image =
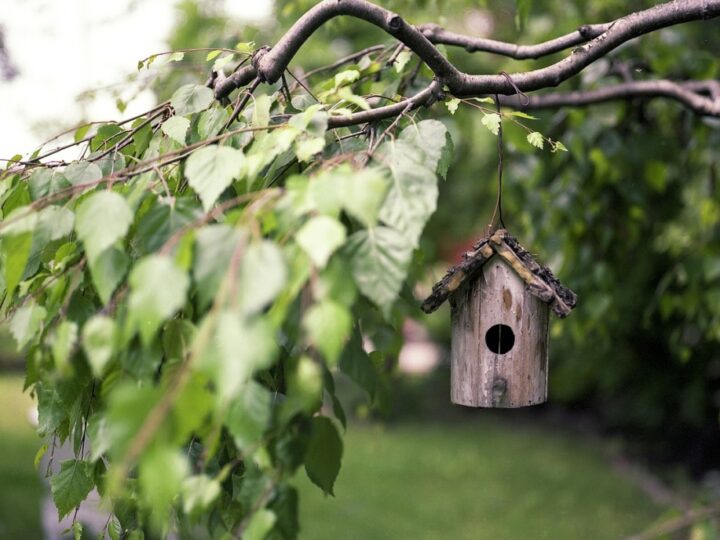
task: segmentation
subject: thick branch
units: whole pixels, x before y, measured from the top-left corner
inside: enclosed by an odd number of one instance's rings
[[[581,107],[599,103],[617,100],[635,98],[649,98],[662,97],[672,99],[681,103],[699,115],[708,116],[720,116],[720,82],[712,80],[706,81],[693,81],[686,83],[678,83],[667,80],[654,80],[652,81],[632,81],[616,84],[593,90],[584,90],[528,96],[528,101],[522,103],[515,97],[505,98],[501,100],[502,105],[527,109],[541,109],[565,107]],[[709,97],[701,94],[708,93]]]
[[[511,74],[512,79],[519,89],[526,92],[555,86],[575,75],[594,61],[602,57],[620,45],[634,38],[661,28],[695,20],[703,20],[720,16],[720,0],[682,0],[658,5],[648,9],[631,14],[612,23],[607,31],[584,45],[573,50],[570,56],[547,67],[522,73]],[[516,92],[505,78],[499,75],[464,75],[458,84],[447,83],[451,93],[459,96],[497,93],[507,95]]]
[[[331,116],[328,121],[328,128],[336,128],[349,126],[376,121],[397,116],[423,106],[428,106],[441,96],[441,84],[437,81],[433,81],[427,88],[419,92],[414,96],[408,99],[383,107],[379,107],[345,116]]]
[[[324,0],[309,10],[296,22],[269,52],[258,59],[256,66],[259,75],[267,82],[272,83],[277,81],[303,43],[323,24],[335,17],[345,15],[364,20],[382,29],[403,43],[417,54],[439,78],[451,80],[458,78],[461,74],[418,29],[404,21],[399,15],[365,0]]]
[[[407,46],[424,61],[434,73],[437,80],[455,96],[475,96],[491,94],[509,95],[521,91],[530,91],[556,86],[580,72],[587,66],[629,40],[660,28],[691,21],[708,19],[720,16],[720,0],[677,0],[634,13],[607,24],[585,26],[576,32],[533,46],[522,47],[489,40],[469,42],[470,38],[450,33],[432,26],[415,27],[407,23],[399,16],[366,0],[323,0],[303,15],[288,31],[272,49],[261,49],[254,55],[251,66],[243,67],[227,78],[214,80],[215,95],[219,99],[256,78],[269,83],[277,81],[301,46],[322,24],[335,17],[344,15],[362,19],[384,30]],[[573,50],[569,56],[545,68],[510,75],[512,82],[504,75],[472,75],[461,72],[441,54],[428,37],[437,33],[436,40],[444,39],[458,45],[468,46],[517,57],[548,54],[582,42],[594,35],[592,40]],[[353,125],[392,116],[406,109],[409,99],[398,104],[371,111],[365,111],[333,121],[339,126]],[[659,91],[707,114],[718,115],[715,107],[675,88],[661,86]],[[426,99],[430,96],[428,89],[412,98],[411,109],[422,105],[421,98]]]

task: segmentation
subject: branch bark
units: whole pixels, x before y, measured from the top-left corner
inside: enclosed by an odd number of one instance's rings
[[[464,35],[446,30],[434,23],[427,23],[417,27],[432,43],[463,47],[469,52],[486,52],[516,59],[535,59],[565,50],[599,36],[609,29],[611,23],[584,25],[574,32],[535,45],[523,45]]]
[[[668,80],[653,80],[649,81],[632,81],[611,85],[596,89],[565,92],[557,92],[549,94],[528,96],[527,102],[520,103],[519,99],[514,96],[500,99],[502,105],[517,108],[538,110],[542,109],[566,107],[583,107],[595,104],[617,100],[636,98],[654,98],[661,97],[674,100],[682,104],[696,113],[703,116],[720,116],[720,82],[712,80],[704,81],[692,81],[685,83],[680,83]]]
[[[625,42],[658,29],[695,20],[705,20],[720,16],[720,0],[677,0],[633,13],[609,23],[583,26],[577,31],[537,45],[523,46],[453,34],[434,25],[412,26],[398,15],[366,0],[323,0],[305,13],[272,48],[264,48],[256,51],[251,63],[226,78],[218,78],[211,81],[218,99],[224,98],[235,89],[257,78],[266,83],[274,83],[279,79],[304,42],[323,24],[335,17],[349,16],[366,21],[380,28],[412,50],[435,73],[435,83],[409,99],[396,104],[331,120],[331,127],[349,126],[395,116],[403,111],[431,103],[444,86],[454,96],[465,97],[493,94],[512,95],[519,91],[528,92],[557,86]],[[470,74],[462,72],[440,53],[432,42],[461,46],[473,51],[485,51],[517,58],[536,58],[584,43],[563,59],[546,67],[525,72],[510,74],[511,82],[505,75]],[[654,86],[648,82],[614,90],[596,91],[588,96],[561,94],[556,103],[584,104],[618,98],[623,94],[670,97],[703,114],[720,116],[717,103],[686,88],[675,86],[668,81],[654,81]],[[537,99],[536,104],[551,103],[550,95]],[[617,97],[604,98],[605,94]]]

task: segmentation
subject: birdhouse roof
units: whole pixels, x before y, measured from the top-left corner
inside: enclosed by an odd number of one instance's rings
[[[484,264],[496,255],[506,262],[525,283],[529,292],[543,301],[550,304],[554,313],[561,318],[567,316],[576,304],[577,298],[575,293],[561,284],[548,267],[537,262],[532,255],[519,244],[516,239],[504,229],[499,229],[492,234],[479,240],[472,249],[463,254],[461,262],[448,270],[444,278],[434,285],[431,293],[421,306],[424,312],[431,313],[441,306],[450,295],[459,289],[462,284],[476,277]]]

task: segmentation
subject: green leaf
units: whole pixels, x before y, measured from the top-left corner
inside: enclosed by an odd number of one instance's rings
[[[190,120],[182,116],[172,116],[162,124],[161,129],[167,136],[182,145],[186,143],[187,132],[190,126]]]
[[[295,152],[299,161],[303,162],[307,162],[311,161],[313,157],[324,149],[325,143],[325,137],[314,137],[312,138],[306,139],[296,142],[295,147]]]
[[[337,220],[331,217],[325,216],[317,216],[310,219],[296,234],[295,239],[298,244],[308,255],[314,263],[316,267],[321,268],[325,267],[330,256],[345,242],[346,236],[346,231],[344,226]]]
[[[74,135],[74,142],[78,142],[84,139],[86,136],[92,124],[88,123],[80,126],[75,130]]]
[[[64,169],[63,175],[67,181],[74,186],[81,185],[92,184],[103,177],[102,171],[99,166],[94,163],[86,161],[79,161],[71,164]]]
[[[181,492],[183,500],[183,509],[185,513],[191,514],[208,508],[221,493],[221,488],[218,481],[205,475],[195,475],[187,478],[182,482]]]
[[[317,299],[331,299],[349,307],[353,305],[357,298],[357,288],[352,280],[347,279],[350,274],[350,269],[348,261],[341,257],[334,257],[330,262],[325,269],[320,272],[314,285],[314,293]]]
[[[343,206],[347,212],[368,227],[376,223],[378,214],[388,191],[388,180],[381,170],[374,168],[366,168],[358,171],[342,168],[347,176],[342,177],[343,182],[336,182],[336,186],[327,186],[339,193]]]
[[[215,50],[208,52],[208,53],[206,57],[206,61],[208,61],[212,60],[218,56],[223,51],[221,50]]]
[[[346,307],[329,299],[313,305],[304,316],[303,324],[309,335],[311,341],[324,356],[329,366],[333,367],[336,365],[345,343],[350,334],[352,323],[351,315]]]
[[[216,60],[213,65],[213,70],[218,72],[225,66],[231,62],[235,58],[233,53],[230,53]]]
[[[145,152],[149,145],[153,135],[153,125],[146,119],[140,118],[133,123],[133,126],[135,130],[132,135],[133,142],[135,146],[136,154],[142,156]],[[110,165],[116,170],[123,168],[120,164]],[[122,154],[115,156],[121,158]],[[142,122],[148,122],[144,124],[144,126]]]
[[[201,85],[193,84],[189,84],[183,86],[176,90],[170,100],[171,104],[175,111],[176,115],[185,116],[207,109],[214,100],[214,96],[213,91],[209,88]]]
[[[110,301],[114,292],[125,276],[129,266],[130,259],[124,250],[112,245],[93,260],[89,262],[89,269],[93,283],[103,304],[107,305]]]
[[[234,48],[241,53],[250,54],[253,52],[255,46],[255,42],[253,41],[249,41],[251,42],[238,42],[235,46]]]
[[[495,102],[493,98],[489,97],[472,97],[474,98],[470,98],[470,99],[479,103],[482,103],[495,104]]]
[[[568,150],[562,142],[558,141],[553,141],[552,146],[552,152],[554,153],[558,151],[562,151],[567,152]]]
[[[292,417],[298,412],[302,411],[311,415],[318,410],[322,404],[323,388],[323,376],[321,368],[316,362],[306,356],[302,356],[299,360],[294,370],[289,374],[287,388],[287,401],[283,403],[284,412],[286,417]]]
[[[107,411],[105,418],[92,416],[91,420],[97,418],[88,427],[93,455],[96,458],[106,452],[113,458],[118,458],[122,457],[145,421],[149,411],[153,409],[161,398],[163,389],[159,387],[140,386],[135,382],[127,382],[114,385],[108,399]]]
[[[138,478],[143,498],[152,511],[150,515],[152,522],[157,530],[161,530],[165,524],[171,506],[189,472],[189,468],[186,457],[173,448],[162,446],[152,449],[144,454],[140,462]]]
[[[270,111],[272,104],[272,100],[270,96],[266,95],[261,95],[256,98],[254,104],[251,125],[253,127],[267,127],[270,123]],[[256,135],[256,139],[262,138],[264,133],[257,132]]]
[[[157,330],[162,323],[184,305],[187,291],[189,286],[189,279],[187,275],[176,267],[172,259],[165,255],[151,255],[140,260],[132,270],[129,277],[129,281],[131,290],[129,300],[129,322],[131,330],[139,330],[141,337],[146,345],[151,342]]]
[[[509,116],[521,118],[526,119],[537,120],[537,117],[535,117],[521,111],[507,111],[503,114],[505,114]]]
[[[213,342],[201,359],[201,363],[213,378],[220,398],[224,402],[234,399],[256,371],[267,368],[273,363],[277,354],[274,331],[265,319],[246,319],[232,311],[225,311],[218,316]]]
[[[59,428],[67,419],[68,413],[67,406],[60,397],[57,388],[41,383],[36,386],[38,402],[38,431],[41,435],[45,436],[56,433]]]
[[[531,145],[536,147],[542,149],[544,145],[544,138],[542,134],[538,132],[532,132],[527,135],[527,140]]]
[[[225,423],[238,448],[246,452],[252,450],[261,440],[271,418],[271,412],[272,396],[267,389],[254,381],[250,380],[246,385],[239,390],[228,411]]]
[[[188,228],[195,221],[201,217],[202,213],[198,207],[195,197],[184,197],[171,200],[158,200],[143,216],[138,224],[131,246],[141,255],[149,254],[161,249],[170,238],[184,228]]]
[[[114,349],[116,326],[113,319],[104,315],[95,315],[85,323],[82,329],[82,345],[93,373],[97,377],[101,377],[105,367],[114,353]]]
[[[175,51],[168,55],[167,58],[166,63],[175,62],[181,61],[184,57],[185,53],[181,51]]]
[[[82,502],[90,492],[94,486],[94,482],[92,472],[92,466],[89,462],[78,460],[66,460],[61,463],[60,471],[50,479],[50,483],[52,496],[58,511],[58,517],[61,519]]]
[[[113,147],[118,142],[122,140],[124,131],[119,125],[113,122],[110,122],[99,127],[95,135],[91,141],[90,147],[93,152],[100,150],[107,150]]]
[[[107,527],[108,534],[111,540],[131,540],[123,538],[123,530],[121,525],[117,517],[113,515],[111,517]]]
[[[278,483],[276,486],[273,500],[268,505],[277,516],[277,521],[274,530],[280,537],[288,540],[297,538],[299,533],[298,512],[298,493],[296,488],[285,483]]]
[[[34,465],[35,470],[37,471],[39,470],[39,466],[42,459],[46,453],[48,449],[48,444],[44,443],[38,450],[35,455],[33,463]]]
[[[406,274],[411,258],[413,249],[406,238],[396,230],[386,227],[376,227],[371,229],[358,231],[351,236],[347,244],[347,249],[351,257],[351,265],[353,276],[361,292],[378,306],[387,315],[398,295]]]
[[[77,340],[78,328],[76,323],[68,320],[63,320],[58,326],[53,336],[52,341],[51,349],[56,368],[63,370],[67,365],[69,357],[75,346]]]
[[[448,99],[445,103],[448,110],[453,116],[457,110],[460,103],[460,99],[456,98],[450,98],[452,99]]]
[[[452,151],[452,145],[444,125],[440,121],[428,120],[406,128],[396,140],[384,144],[377,150],[391,169],[393,182],[380,212],[380,219],[404,234],[412,247],[417,247],[422,232],[426,223],[436,208],[438,194],[437,171],[446,152]]]
[[[113,152],[103,157],[96,159],[95,164],[99,166],[104,176],[105,175],[109,175],[124,168],[126,162],[123,154],[118,152],[118,153]],[[139,132],[135,134],[141,137],[141,133]],[[142,179],[142,176],[138,177]]]
[[[352,335],[348,343],[343,352],[339,365],[340,370],[344,373],[358,385],[367,392],[370,399],[374,399],[378,376],[372,361],[363,346],[363,340],[362,335],[358,326],[353,329]]]
[[[1,249],[0,256],[2,263],[3,276],[5,280],[5,289],[7,297],[12,298],[16,288],[22,279],[31,252],[33,241],[33,236],[32,231],[20,234],[4,235],[0,240],[0,245]]]
[[[406,50],[402,50],[398,55],[394,63],[395,71],[398,73],[402,73],[405,67],[410,60],[412,56],[411,52]]]
[[[211,145],[196,151],[187,159],[185,174],[191,187],[198,193],[203,204],[204,211],[208,211],[222,193],[232,182],[233,178],[239,177],[242,173],[245,159],[242,151],[226,146]]]
[[[121,195],[109,190],[104,190],[92,194],[79,205],[76,214],[75,228],[79,237],[83,242],[88,259],[91,264],[97,259],[100,254],[125,236],[133,220],[133,213],[126,201]]]
[[[485,114],[481,120],[481,122],[493,135],[498,135],[501,122],[501,117],[496,113],[488,113],[490,114]]]
[[[46,308],[37,305],[33,300],[17,309],[9,324],[9,328],[12,335],[16,342],[18,351],[24,348],[35,336],[40,330],[47,314]]]
[[[339,473],[343,451],[343,444],[333,422],[327,417],[319,416],[312,419],[312,429],[311,436],[306,453],[304,463],[307,474],[311,481],[321,488],[327,494],[334,495],[333,491],[334,483]]]
[[[253,513],[251,518],[243,535],[243,539],[248,540],[263,540],[271,530],[276,522],[277,518],[274,512],[268,509],[262,508]]]
[[[287,280],[287,269],[283,254],[278,245],[268,239],[247,245],[240,269],[238,289],[241,309],[245,315],[257,313],[265,307],[279,294]]]
[[[309,106],[301,112],[292,116],[288,121],[288,125],[302,131],[318,136],[324,136],[327,128],[328,115],[321,104],[315,104]]]
[[[213,107],[201,113],[198,123],[198,133],[201,139],[207,139],[218,134],[226,123],[229,118],[228,112],[223,107]]]
[[[353,93],[350,87],[341,87],[337,92],[337,96],[343,100],[349,103],[354,105],[363,110],[368,110],[372,108],[366,99]],[[335,109],[336,113],[339,109]]]
[[[70,182],[65,178],[64,174],[55,169],[43,168],[39,168],[34,170],[29,179],[28,186],[33,201],[59,192],[71,186]]]
[[[204,309],[212,302],[220,286],[223,277],[227,274],[232,256],[242,245],[245,241],[245,235],[242,230],[222,224],[205,226],[196,232],[196,251],[193,269],[193,276],[197,285],[199,308]]]
[[[360,78],[360,72],[356,70],[352,69],[350,70],[346,70],[338,73],[334,76],[334,80],[335,90],[341,87],[352,83],[356,81]]]

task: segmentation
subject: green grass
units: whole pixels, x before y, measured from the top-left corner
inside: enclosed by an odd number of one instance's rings
[[[597,450],[572,438],[525,426],[508,425],[482,414],[463,424],[445,426],[436,424],[404,425],[389,428],[350,426],[346,439],[346,453],[335,491],[336,498],[325,497],[306,480],[301,481],[301,540],[341,540],[522,539],[614,539],[645,529],[661,511],[633,486],[613,472]]]
[[[28,411],[32,406],[32,400],[29,395],[22,393],[22,375],[2,375],[0,379],[0,539],[37,539],[42,538],[40,523],[40,501],[43,491],[39,473],[34,469],[33,459],[42,442],[28,421]]]
[[[405,424],[384,428],[366,425],[351,425],[345,439],[346,451],[334,498],[324,497],[301,473],[297,475],[301,493],[301,540],[428,540],[579,539],[615,539],[644,529],[662,512],[635,488],[612,471],[599,450],[585,442],[538,427],[504,422],[494,415],[481,413],[467,416],[463,422],[444,425],[433,422]],[[21,393],[22,377],[0,375],[0,539],[40,539],[39,506],[43,488],[31,462],[40,442],[26,418],[32,399]]]

